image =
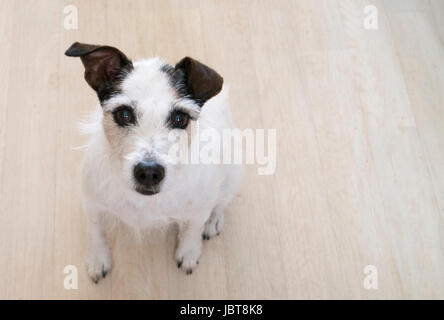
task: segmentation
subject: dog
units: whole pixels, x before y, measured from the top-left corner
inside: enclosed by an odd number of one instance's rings
[[[95,90],[100,103],[98,120],[99,124],[92,134],[83,160],[82,171],[82,204],[88,218],[88,251],[86,265],[88,275],[96,283],[107,275],[111,268],[111,251],[105,235],[105,221],[111,216],[134,228],[148,228],[170,223],[177,223],[179,232],[175,258],[178,268],[191,275],[199,261],[203,241],[219,235],[224,225],[224,209],[236,193],[241,179],[242,167],[234,164],[190,164],[174,161],[169,153],[175,144],[168,138],[171,133],[187,134],[188,140],[184,147],[191,147],[198,143],[190,127],[198,123],[197,133],[210,129],[217,132],[234,128],[223,79],[215,70],[192,58],[186,56],[174,66],[167,64],[159,58],[154,58],[133,62],[119,49],[109,46],[94,45],[74,42],[65,53],[68,57],[80,57],[85,69],[84,78],[91,88]]]

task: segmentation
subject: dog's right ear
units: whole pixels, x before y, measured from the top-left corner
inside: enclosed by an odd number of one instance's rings
[[[65,53],[65,55],[72,57],[80,57],[85,69],[85,79],[90,86],[96,91],[100,99],[107,94],[106,90],[109,90],[119,77],[125,71],[130,71],[133,67],[132,62],[119,50],[113,47],[107,46],[93,45],[76,42],[69,47]]]

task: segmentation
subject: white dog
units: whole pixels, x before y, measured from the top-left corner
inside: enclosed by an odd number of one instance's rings
[[[125,223],[136,228],[152,227],[162,223],[174,222],[179,225],[178,243],[175,257],[178,267],[190,275],[198,263],[201,254],[202,240],[216,236],[223,229],[224,209],[235,193],[240,182],[241,168],[237,165],[215,164],[184,164],[173,160],[170,153],[175,143],[168,138],[172,132],[189,134],[185,146],[192,148],[197,143],[190,127],[198,123],[198,132],[209,128],[220,132],[224,129],[233,128],[226,91],[223,87],[223,79],[216,71],[189,57],[183,59],[173,67],[156,58],[133,63],[120,51],[114,47],[83,44],[75,42],[66,52],[67,56],[80,57],[85,69],[85,80],[96,92],[101,104],[100,123],[89,142],[83,165],[83,204],[88,216],[89,244],[87,262],[87,272],[93,281],[97,282],[111,270],[110,249],[104,233],[104,222],[109,215],[113,215]]]

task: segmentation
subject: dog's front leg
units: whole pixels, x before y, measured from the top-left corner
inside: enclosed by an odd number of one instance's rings
[[[187,274],[191,274],[193,270],[197,266],[201,254],[202,242],[202,233],[204,228],[205,220],[195,220],[189,221],[179,225],[178,246],[176,252],[176,259],[178,268],[180,268]]]
[[[88,252],[86,264],[87,272],[92,281],[96,283],[107,275],[111,268],[111,260],[110,249],[104,233],[104,223],[102,215],[88,215]]]

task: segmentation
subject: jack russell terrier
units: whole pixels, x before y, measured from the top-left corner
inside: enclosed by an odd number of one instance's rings
[[[185,57],[172,67],[157,57],[133,63],[124,53],[114,47],[76,43],[69,47],[65,54],[71,57],[80,57],[85,69],[84,79],[96,92],[100,103],[96,126],[89,141],[82,168],[82,188],[83,206],[88,218],[88,231],[89,243],[86,267],[89,277],[96,283],[111,270],[111,255],[104,228],[107,217],[113,216],[135,228],[148,228],[171,222],[179,226],[178,242],[175,257],[178,267],[190,275],[199,261],[203,239],[210,239],[222,231],[224,219],[224,209],[234,196],[240,183],[242,169],[240,165],[220,163],[214,164],[191,164],[171,156],[171,150],[175,149],[180,153],[197,145],[196,136],[206,130],[221,131],[234,128],[228,104],[227,88],[223,88],[223,78],[213,69],[190,57]],[[169,137],[172,133],[186,134],[186,142],[179,145]],[[199,144],[198,150],[206,146]],[[226,147],[222,141],[221,150]]]

